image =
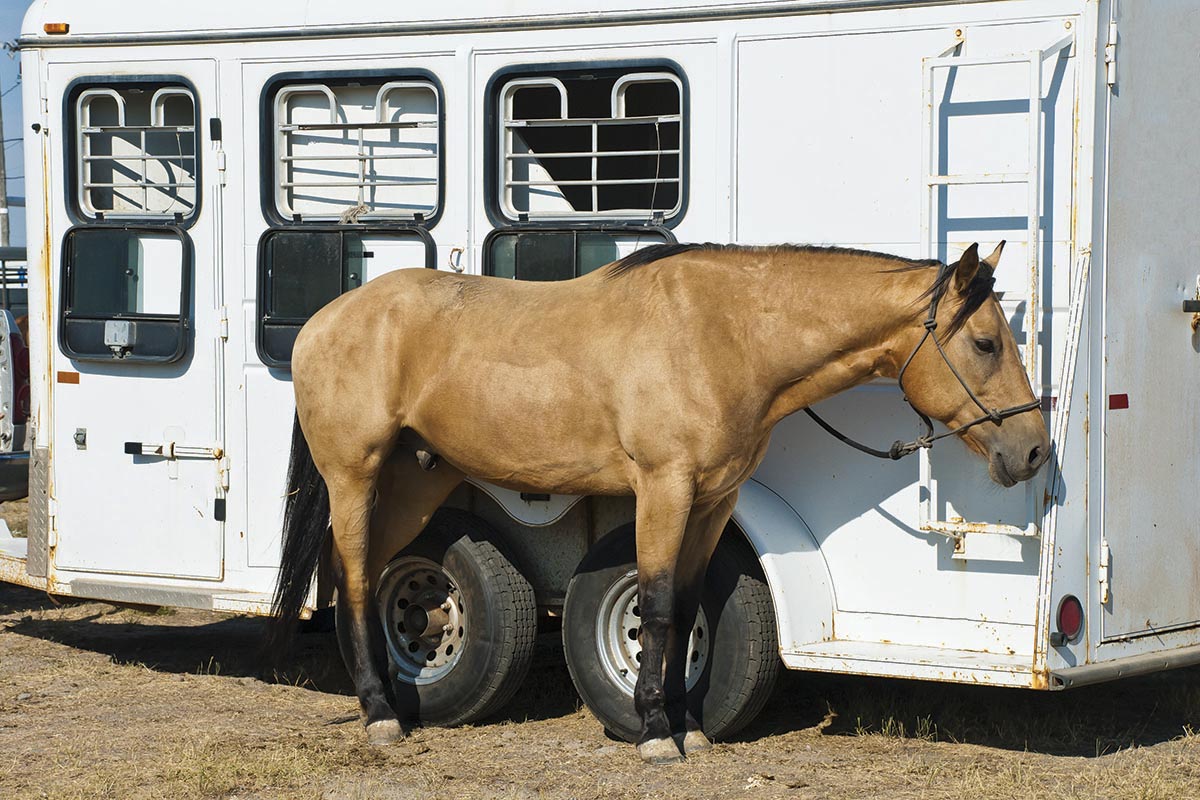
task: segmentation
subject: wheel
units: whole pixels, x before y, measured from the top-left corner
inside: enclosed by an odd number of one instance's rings
[[[689,637],[689,660],[685,674],[689,708],[710,739],[728,738],[755,718],[771,693],[780,669],[774,612],[770,594],[755,556],[739,537],[724,536],[710,564],[695,625]],[[576,688],[591,711],[610,732],[630,742],[636,739],[642,725],[632,703],[640,656],[635,547],[632,526],[625,526],[601,540],[587,554],[569,585],[563,613],[563,641],[567,664]]]
[[[384,630],[398,714],[429,725],[448,726],[463,724],[492,715],[511,699],[529,670],[537,628],[536,609],[532,587],[495,543],[499,537],[482,520],[453,508],[439,511],[415,541],[384,568],[376,594]]]

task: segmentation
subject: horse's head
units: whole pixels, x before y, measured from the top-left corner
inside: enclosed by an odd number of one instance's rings
[[[977,243],[966,250],[958,262],[944,272],[927,297],[937,300],[936,334],[944,352],[944,359],[932,338],[922,343],[902,376],[903,388],[913,407],[953,429],[968,424],[993,411],[1002,413],[1037,401],[1019,357],[1019,349],[993,289],[993,275],[1003,248],[1003,241],[987,259],[979,260]],[[1033,477],[1050,453],[1050,439],[1039,407],[973,425],[959,436],[967,446],[988,461],[990,477],[997,483],[1007,487]],[[903,357],[913,350],[925,331],[918,329],[904,336]]]

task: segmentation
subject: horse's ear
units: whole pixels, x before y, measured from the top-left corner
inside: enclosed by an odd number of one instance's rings
[[[976,276],[980,265],[978,254],[978,243],[973,243],[962,255],[955,266],[954,287],[957,292],[964,292]]]
[[[1006,240],[1001,240],[991,254],[981,262],[988,267],[990,272],[994,272],[997,266],[1006,243]]]

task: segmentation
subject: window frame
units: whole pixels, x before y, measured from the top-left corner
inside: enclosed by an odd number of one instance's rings
[[[365,221],[368,226],[420,227],[430,229],[434,228],[444,212],[446,201],[446,166],[445,91],[438,77],[429,70],[416,68],[390,69],[370,69],[295,71],[273,75],[264,83],[260,97],[259,121],[260,131],[260,202],[263,215],[270,227],[299,226],[310,227],[337,226],[337,219],[305,219],[299,216],[285,217],[276,204],[278,193],[275,117],[275,102],[279,91],[290,86],[323,83],[326,87],[378,80],[382,83],[409,81],[428,83],[433,90],[437,104],[437,201],[433,213],[427,216],[415,213],[413,217],[371,217]]]
[[[73,226],[64,234],[60,269],[60,299],[58,311],[58,338],[60,350],[71,360],[111,364],[168,364],[181,360],[187,352],[192,326],[191,302],[193,286],[194,256],[191,239],[181,225],[156,225],[137,223],[92,223]],[[169,233],[179,239],[181,247],[180,281],[180,309],[178,314],[155,314],[133,313],[107,315],[74,313],[71,304],[74,283],[73,240],[77,234],[105,230],[143,232],[158,235]],[[163,327],[177,327],[177,345],[172,353],[164,355],[139,355],[132,352],[119,359],[111,353],[88,353],[76,351],[71,347],[67,329],[70,322],[105,323],[112,320],[126,320]]]
[[[685,70],[672,59],[615,59],[515,65],[498,70],[489,78],[484,94],[484,206],[489,220],[495,229],[513,226],[538,226],[550,228],[573,227],[587,223],[596,226],[623,224],[635,226],[648,224],[674,228],[683,220],[688,210],[690,186],[690,132],[691,110],[690,87]],[[502,196],[504,188],[501,172],[505,155],[501,144],[504,137],[503,97],[506,86],[513,81],[525,79],[554,80],[571,79],[596,72],[633,74],[651,72],[667,72],[677,80],[680,92],[679,199],[677,208],[669,215],[661,211],[652,211],[640,216],[579,212],[551,217],[537,217],[523,213],[514,218],[505,212]]]
[[[555,226],[524,224],[492,229],[483,240],[482,247],[482,264],[481,275],[495,277],[493,258],[493,247],[496,240],[504,236],[518,236],[523,233],[609,233],[621,235],[631,235],[646,234],[660,236],[663,240],[654,244],[675,244],[677,240],[672,231],[664,225],[651,224],[635,225],[612,224],[598,225],[560,225]]]
[[[334,233],[355,235],[414,236],[424,245],[425,257],[424,268],[436,270],[437,248],[431,234],[425,227],[417,225],[338,225],[296,224],[290,225],[274,226],[264,231],[259,240],[256,259],[255,348],[260,361],[268,367],[286,370],[290,369],[290,359],[284,360],[276,358],[266,351],[265,333],[269,325],[278,328],[295,328],[296,334],[311,317],[303,319],[288,317],[273,322],[268,315],[269,283],[267,269],[267,252],[270,239],[282,233]]]
[[[200,93],[193,82],[184,76],[169,74],[89,75],[77,77],[69,83],[64,92],[62,114],[64,122],[63,151],[66,209],[73,226],[110,223],[127,224],[134,227],[151,226],[175,227],[186,230],[192,227],[199,217],[204,203],[203,146],[204,142],[202,105]],[[195,203],[189,213],[157,214],[116,214],[101,212],[96,216],[88,214],[82,205],[83,185],[80,121],[77,108],[79,96],[88,90],[130,88],[146,89],[183,88],[192,96],[194,117],[194,161]]]

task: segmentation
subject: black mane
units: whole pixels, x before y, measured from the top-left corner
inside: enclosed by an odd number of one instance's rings
[[[866,257],[900,263],[906,268],[922,268],[941,264],[935,260],[915,260],[896,255],[844,247],[790,244],[757,246],[709,243],[671,243],[653,245],[636,251],[609,266],[609,278],[615,278],[639,267],[685,253],[694,252],[766,253],[771,254],[827,254]]]
[[[685,253],[748,252],[795,254],[828,254],[864,257],[899,263],[899,267],[886,272],[903,272],[938,267],[939,271],[934,282],[917,301],[940,301],[948,294],[956,271],[935,259],[912,259],[896,255],[844,247],[805,245],[786,245],[752,246],[710,243],[668,243],[649,246],[638,250],[608,266],[608,279],[617,278],[643,266]],[[945,332],[946,338],[950,338],[962,328],[970,317],[992,296],[995,282],[991,269],[981,263],[976,274],[966,289],[961,303]]]

